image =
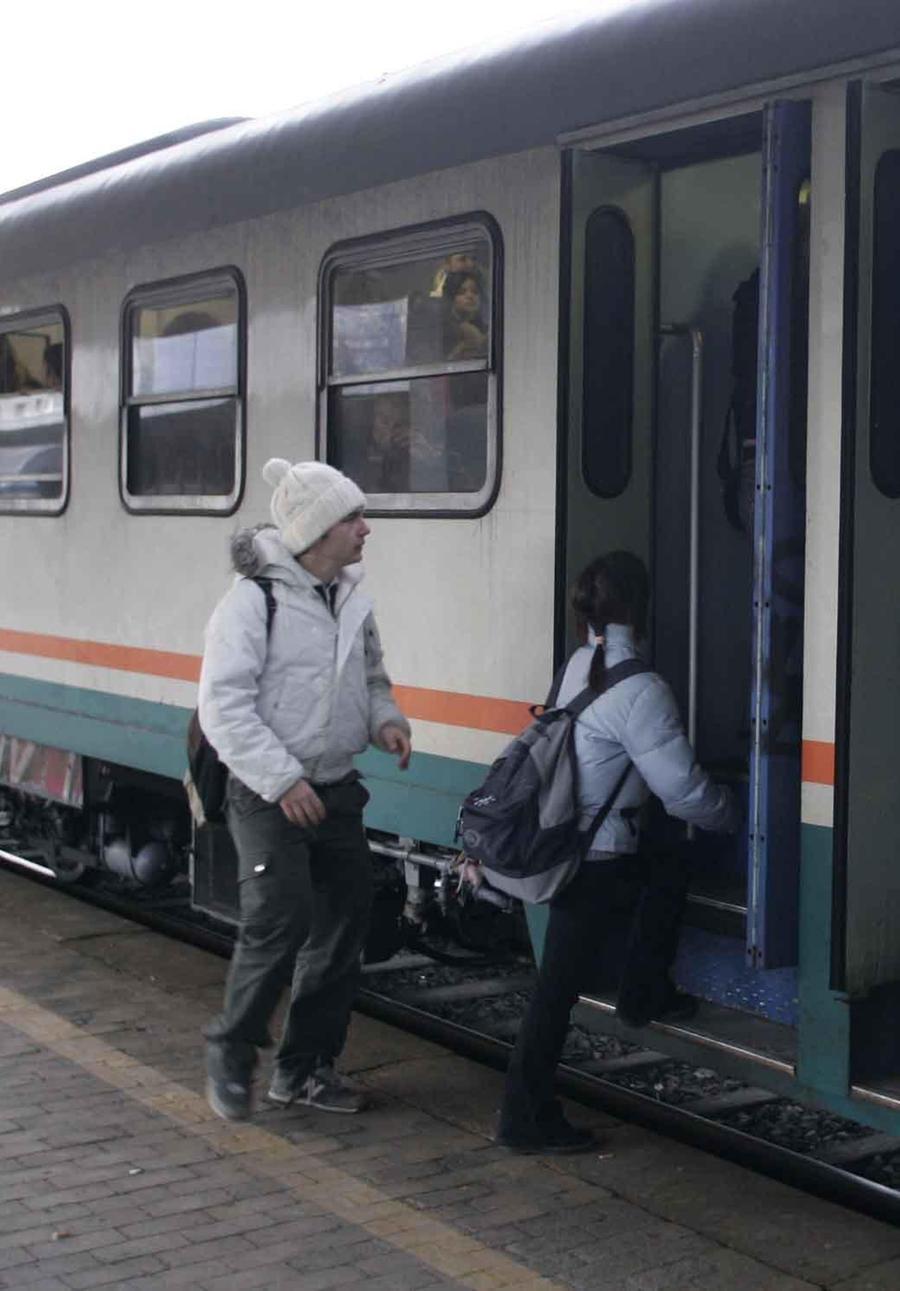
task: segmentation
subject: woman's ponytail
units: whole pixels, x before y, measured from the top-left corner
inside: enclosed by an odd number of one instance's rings
[[[597,641],[590,667],[588,683],[599,695],[606,689],[606,663],[604,637],[608,623],[631,625],[639,639],[645,635],[649,597],[649,579],[643,562],[630,552],[612,552],[593,561],[580,574],[572,590],[571,603],[576,616],[580,636],[583,640],[588,628],[593,630]]]
[[[603,637],[599,636],[597,640],[591,662],[588,678],[588,686],[599,695],[606,690],[606,671],[605,648]]]

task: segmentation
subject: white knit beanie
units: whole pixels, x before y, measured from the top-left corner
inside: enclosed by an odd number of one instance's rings
[[[274,489],[271,505],[271,515],[288,550],[295,555],[303,553],[335,524],[366,505],[366,497],[355,483],[336,469],[318,461],[301,462],[293,465],[285,459],[273,458],[266,463],[262,472],[263,477]]]

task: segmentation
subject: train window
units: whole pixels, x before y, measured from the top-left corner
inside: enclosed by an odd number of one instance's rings
[[[0,512],[60,513],[66,504],[68,476],[67,321],[61,309],[0,317]]]
[[[900,276],[900,150],[891,150],[881,156],[875,172],[870,395],[870,467],[874,484],[889,498],[900,498],[900,309],[898,303]]]
[[[323,263],[320,319],[323,325],[320,412],[327,460],[350,475],[368,495],[371,513],[468,514],[484,512],[496,491],[498,468],[498,344],[499,254],[497,229],[487,217],[475,217],[334,248]]]
[[[196,511],[230,514],[238,505],[243,477],[243,353],[244,311],[242,283],[236,271],[228,270],[136,289],[126,300],[124,311],[123,402],[121,421],[120,483],[125,506],[136,512]]]
[[[633,409],[635,304],[635,270],[634,237],[625,215],[617,209],[603,208],[593,211],[587,222],[585,239],[582,443],[582,472],[589,490],[602,497],[614,497],[624,490],[630,477]]]

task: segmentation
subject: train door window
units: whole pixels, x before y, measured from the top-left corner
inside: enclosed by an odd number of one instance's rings
[[[136,289],[125,301],[123,325],[123,397],[120,444],[120,487],[126,507],[133,512],[197,512],[231,514],[238,505],[243,483],[244,443],[244,353],[245,311],[242,279],[231,269]]]
[[[376,514],[479,514],[488,509],[497,489],[499,468],[499,232],[489,218],[483,215],[334,247],[323,263],[320,294],[321,343],[320,416],[326,459],[355,479],[369,497],[369,510]]]
[[[582,471],[586,485],[599,497],[617,497],[626,487],[630,478],[633,411],[635,314],[635,253],[633,233],[624,212],[611,208],[599,208],[590,215],[585,230],[585,247]]]
[[[900,497],[900,161],[900,150],[888,150],[879,158],[875,174],[872,303],[870,424],[870,465],[874,483],[883,494],[892,499]]]
[[[68,407],[67,374],[68,333],[67,319],[60,307],[49,310],[0,318],[0,512],[58,514],[65,508],[68,486]]]

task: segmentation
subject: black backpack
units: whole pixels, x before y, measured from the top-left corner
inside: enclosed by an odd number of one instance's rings
[[[573,741],[576,719],[599,695],[588,686],[565,707],[553,706],[560,678],[556,679],[546,707],[492,765],[483,783],[466,797],[459,814],[457,835],[464,857],[477,862],[491,887],[534,904],[549,901],[574,877],[593,838],[619,794],[632,767],[629,762],[609,796],[587,830],[578,829],[578,768]],[[629,659],[607,670],[604,693],[625,679],[651,670],[642,660]]]
[[[221,823],[225,821],[225,799],[228,769],[220,760],[216,751],[209,742],[200,724],[199,713],[195,708],[189,721],[187,736],[188,770],[185,775],[184,782],[193,816],[198,825]],[[270,578],[252,578],[265,595],[267,617],[266,624],[267,643],[270,637],[277,605]]]

